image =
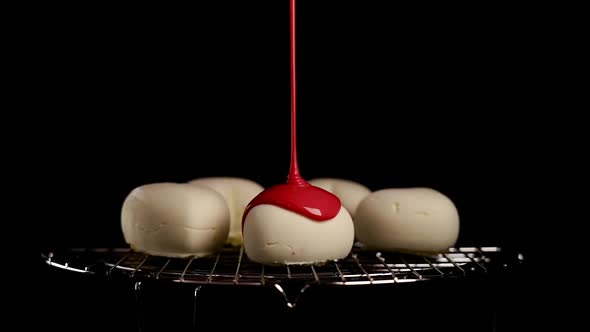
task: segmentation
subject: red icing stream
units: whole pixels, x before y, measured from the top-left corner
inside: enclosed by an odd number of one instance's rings
[[[316,221],[320,222],[329,220],[335,217],[339,212],[341,208],[341,202],[336,196],[320,188],[311,185],[300,176],[297,158],[296,131],[296,74],[295,19],[296,15],[295,6],[296,0],[290,0],[290,25],[291,99],[291,163],[287,183],[273,186],[267,189],[254,198],[245,209],[242,222],[246,221],[246,217],[251,209],[258,205],[267,204],[274,205],[294,212]]]

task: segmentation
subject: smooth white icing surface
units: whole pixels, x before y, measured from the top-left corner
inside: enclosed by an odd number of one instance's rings
[[[355,233],[358,240],[371,249],[394,251],[405,251],[425,253],[443,252],[456,243],[459,232],[459,217],[458,212],[453,202],[440,192],[427,188],[404,188],[400,189],[385,189],[373,192],[360,203],[356,211],[355,223]]]
[[[125,240],[134,250],[154,255],[172,257],[204,256],[215,253],[223,247],[228,235],[230,223],[229,210],[223,197],[212,189],[202,186],[172,183],[157,183],[140,186],[134,189],[124,201],[121,213],[121,224]]]
[[[317,178],[309,181],[309,183],[330,192],[335,195],[341,200],[342,204],[349,212],[354,219],[358,205],[363,199],[371,193],[371,190],[365,186],[359,183],[345,179],[331,178]]]
[[[250,201],[264,189],[261,185],[248,179],[231,177],[208,177],[206,178],[201,178],[188,182],[191,184],[206,186],[220,193],[224,198],[229,208],[230,216],[230,230],[227,242],[235,246],[242,245],[242,231],[241,227],[243,214],[246,207]]]
[[[264,204],[252,208],[246,218],[244,226],[244,246],[246,255],[252,260],[264,264],[309,264],[344,258],[348,255],[352,248],[354,240],[354,226],[350,215],[346,209],[342,208],[336,217],[327,221],[319,222],[273,205]]]

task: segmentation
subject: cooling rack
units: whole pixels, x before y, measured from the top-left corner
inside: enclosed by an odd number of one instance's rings
[[[315,285],[346,286],[357,286],[377,284],[399,284],[432,280],[457,279],[484,276],[508,268],[513,264],[519,264],[524,258],[522,254],[515,252],[507,252],[498,247],[466,247],[450,248],[448,252],[433,256],[419,256],[404,254],[368,251],[356,246],[345,259],[316,265],[300,266],[266,266],[250,261],[242,248],[225,248],[214,256],[198,258],[168,258],[148,255],[132,251],[128,248],[77,248],[49,251],[42,253],[42,258],[49,266],[74,272],[109,278],[129,278],[135,281],[137,290],[141,287],[141,282],[147,280],[195,284],[195,286],[208,285],[260,286],[273,287],[283,295],[288,306],[294,307],[298,298],[306,289]],[[297,285],[294,297],[286,291],[287,286]]]

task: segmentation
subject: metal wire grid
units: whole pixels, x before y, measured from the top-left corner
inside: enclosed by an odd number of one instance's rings
[[[134,252],[127,248],[83,248],[48,252],[41,255],[47,264],[53,267],[81,273],[109,276],[124,276],[138,280],[149,279],[185,283],[223,285],[255,285],[278,284],[288,281],[298,282],[308,285],[318,284],[339,285],[357,285],[403,283],[437,279],[460,278],[475,274],[487,274],[491,264],[497,263],[501,264],[501,247],[461,247],[451,249],[446,253],[433,256],[420,256],[360,250],[356,247],[346,259],[314,265],[302,266],[267,266],[250,261],[242,249],[226,248],[215,256],[183,259],[152,256]],[[523,259],[519,253],[518,259]]]

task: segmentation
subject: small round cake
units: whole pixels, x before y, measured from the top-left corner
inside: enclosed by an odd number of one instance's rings
[[[173,257],[206,256],[217,252],[224,246],[229,230],[229,210],[223,197],[215,191],[207,187],[194,185],[171,183],[158,183],[140,186],[134,189],[126,198],[123,204],[121,215],[122,230],[126,241],[133,250],[157,256]]]
[[[229,209],[230,215],[230,228],[227,243],[236,246],[242,245],[242,231],[241,227],[243,214],[246,207],[250,201],[265,189],[259,184],[246,178],[226,177],[207,177],[197,179],[189,182],[189,184],[199,185],[208,187],[220,193],[224,198]]]
[[[356,211],[356,217],[354,221],[356,238],[369,249],[403,252],[428,255],[445,252],[456,243],[459,232],[459,217],[457,209],[450,199],[438,191],[427,188],[403,188],[401,189],[385,189],[373,192],[360,203]]]
[[[341,201],[343,206],[348,210],[354,220],[358,205],[363,199],[371,193],[371,190],[362,184],[350,180],[335,178],[317,178],[309,181],[310,184],[321,188],[336,195]]]
[[[318,263],[345,258],[352,249],[354,239],[354,226],[350,215],[346,209],[341,208],[338,214],[332,219],[320,222],[311,219],[296,213],[273,205],[263,204],[255,207],[250,210],[244,223],[244,246],[247,256],[252,260],[259,263],[273,265],[298,265]]]

